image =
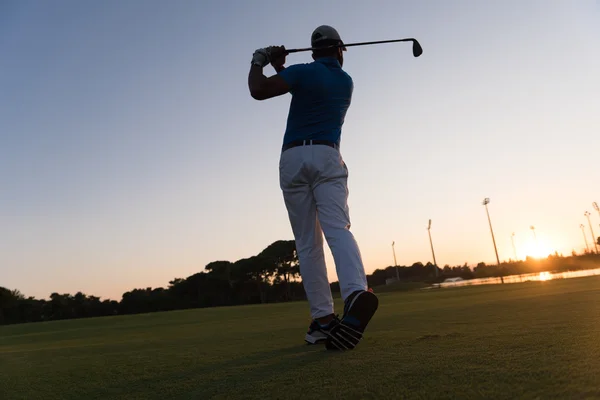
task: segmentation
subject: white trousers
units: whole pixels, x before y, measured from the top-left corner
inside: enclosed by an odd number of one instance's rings
[[[312,318],[318,318],[334,313],[332,296],[328,279],[323,248],[323,233],[326,239],[334,259],[342,296],[344,300],[354,291],[368,289],[365,271],[359,248],[350,229],[349,209],[347,204],[348,192],[347,184],[348,170],[339,150],[325,145],[306,145],[294,147],[282,152],[279,165],[280,177],[280,184],[295,240],[302,280],[309,304]]]

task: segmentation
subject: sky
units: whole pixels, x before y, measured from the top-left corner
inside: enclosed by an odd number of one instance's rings
[[[510,237],[513,232],[518,256],[555,251],[566,255],[585,247],[581,223],[590,242],[592,238],[584,212],[589,210],[595,235],[600,236],[600,217],[591,204],[600,201],[598,157],[600,153],[600,3],[596,1],[304,1],[182,1],[132,0],[108,2],[0,0],[0,285],[37,298],[48,298],[51,292],[94,295],[119,300],[123,292],[136,288],[166,287],[170,280],[198,273],[212,260],[238,260],[257,254],[274,241],[293,239],[278,181],[278,162],[291,95],[263,101],[252,100],[246,83],[253,51],[264,46],[309,47],[311,31],[322,23],[335,26],[346,43],[416,37],[424,49],[422,57],[414,58],[407,42],[348,48],[343,67],[354,79],[353,100],[343,127],[341,153],[349,169],[349,200],[351,228],[359,244],[367,273],[393,265],[393,249],[399,265],[432,261],[427,225],[432,218],[431,232],[438,266],[496,262],[483,198],[490,197],[489,212],[501,262],[514,256]],[[286,65],[313,61],[308,52],[289,54]],[[337,280],[331,252],[326,248],[330,282]]]

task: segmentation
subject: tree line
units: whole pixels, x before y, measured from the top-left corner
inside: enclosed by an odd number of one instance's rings
[[[257,255],[232,262],[222,260],[210,262],[202,271],[185,278],[174,278],[167,287],[150,288],[137,288],[124,293],[120,301],[106,299],[78,292],[73,295],[53,292],[47,300],[27,297],[18,290],[0,287],[0,325],[9,324],[143,313],[198,308],[306,300],[302,283],[294,240],[279,240],[269,245]],[[437,267],[429,262],[425,264],[417,262],[409,266],[389,266],[384,269],[377,269],[367,276],[369,287],[383,286],[399,277],[401,282],[408,283],[420,282],[427,284],[438,283],[452,277],[467,279],[504,276],[544,271],[562,271],[595,268],[600,267],[600,256],[592,253],[580,255],[574,253],[568,257],[556,254],[543,259],[527,259],[523,261],[510,261],[495,265],[487,265],[481,262],[472,268],[467,265]],[[332,282],[331,287],[333,292],[339,294],[339,282]]]

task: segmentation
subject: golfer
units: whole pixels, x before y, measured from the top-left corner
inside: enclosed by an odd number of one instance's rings
[[[353,80],[342,68],[346,49],[338,32],[331,26],[323,25],[316,28],[311,35],[312,62],[284,67],[286,55],[284,46],[273,46],[256,50],[253,55],[248,81],[250,93],[255,100],[264,100],[291,92],[292,96],[279,164],[280,185],[295,240],[302,280],[309,304],[312,321],[304,339],[308,344],[325,343],[327,350],[352,350],[361,339],[367,325],[378,307],[378,299],[368,288],[365,270],[358,245],[350,229],[347,180],[348,170],[340,151],[342,125],[351,102],[353,90]],[[334,304],[327,274],[323,245],[323,233],[333,256],[345,306],[341,320],[334,312]],[[267,78],[263,73],[263,68],[270,63],[278,74]]]

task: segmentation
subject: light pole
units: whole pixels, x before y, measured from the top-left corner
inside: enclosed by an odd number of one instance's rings
[[[531,229],[533,233],[536,246],[536,253],[539,255],[540,252],[539,245],[537,238],[536,231],[535,233],[535,228],[533,225],[529,227]]]
[[[394,264],[396,268],[397,281],[399,282],[399,271],[396,259],[395,248],[394,250],[395,241],[392,242],[392,247],[394,259]]]
[[[589,250],[589,246],[585,232],[585,226],[582,224],[580,224],[580,228],[581,228],[585,243],[587,252],[589,253],[590,249]]]
[[[431,234],[431,219],[429,219],[428,231],[431,248],[434,264],[435,272],[435,276],[438,277],[438,269],[433,246]]]
[[[515,260],[516,261],[518,261],[518,258],[516,249],[515,245],[514,240],[515,233],[513,232],[511,236],[511,240],[514,254]]]
[[[592,237],[592,241],[593,241],[596,254],[598,254],[598,247],[596,238],[594,234],[590,218],[591,213],[587,211],[583,214],[587,217]]]
[[[500,265],[499,257],[498,254],[495,240],[493,231],[490,217],[487,205],[489,204],[490,200],[489,198],[485,198],[483,202],[483,204],[485,207],[487,216],[493,241],[495,253],[497,261],[497,265]]]
[[[535,230],[535,228],[532,224],[532,226],[530,226],[531,231],[532,230],[534,237],[534,239],[536,243],[536,247],[538,246],[538,242],[537,237]]]
[[[600,208],[597,202],[593,202],[593,206],[596,211],[597,211],[599,215],[600,217]],[[600,224],[599,225],[600,227]]]

